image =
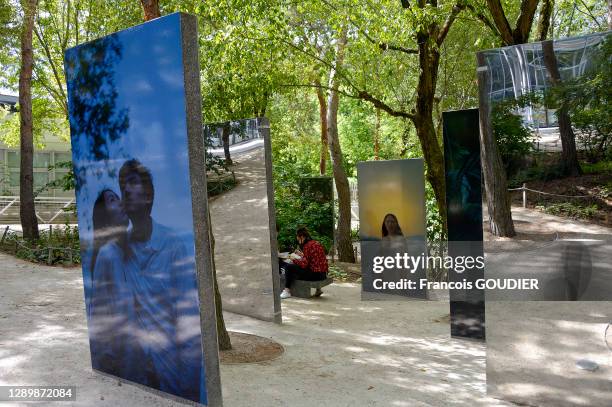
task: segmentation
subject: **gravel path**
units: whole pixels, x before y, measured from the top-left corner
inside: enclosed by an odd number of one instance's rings
[[[319,300],[288,299],[283,302],[284,324],[279,325],[229,313],[224,316],[230,329],[272,338],[285,347],[285,354],[278,359],[265,363],[245,365],[222,365],[222,383],[226,406],[399,406],[446,406],[451,405],[484,406],[506,405],[485,396],[485,346],[481,343],[449,339],[449,325],[433,321],[449,311],[445,302],[361,302],[359,286],[347,283],[331,285]],[[77,402],[56,405],[95,406],[171,406],[180,404],[127,384],[119,385],[118,380],[96,374],[91,371],[80,269],[39,266],[0,253],[0,385],[77,385]]]

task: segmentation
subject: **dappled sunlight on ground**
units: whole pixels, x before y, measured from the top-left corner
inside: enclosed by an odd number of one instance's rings
[[[291,298],[283,301],[283,326],[278,326],[227,313],[225,319],[230,329],[270,337],[284,345],[286,353],[276,361],[255,367],[222,366],[222,378],[226,400],[232,406],[262,405],[277,406],[345,406],[359,405],[388,406],[507,405],[485,395],[485,348],[484,343],[451,339],[449,324],[433,321],[448,312],[448,302],[404,301],[360,301],[360,285],[348,283],[336,283],[325,288],[323,297],[316,299],[303,299]],[[287,379],[296,385],[287,387]],[[253,374],[244,376],[246,368]],[[238,386],[239,377],[244,381]],[[283,399],[292,403],[283,403]]]

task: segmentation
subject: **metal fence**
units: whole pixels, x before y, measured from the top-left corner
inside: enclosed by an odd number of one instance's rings
[[[75,197],[35,197],[35,203],[36,215],[40,223],[51,224],[76,223],[75,209],[73,210],[75,203]],[[0,196],[0,224],[20,223],[20,200],[19,196]]]

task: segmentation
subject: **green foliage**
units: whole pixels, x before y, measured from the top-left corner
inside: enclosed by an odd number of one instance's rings
[[[608,160],[604,161],[600,161],[596,163],[581,163],[581,168],[584,174],[612,173],[612,160]]]
[[[327,215],[331,209],[331,203],[318,203],[295,197],[287,199],[277,196],[275,199],[277,224],[279,229],[278,234],[278,242],[280,251],[284,251],[297,247],[296,236],[296,231],[299,227],[306,226],[310,232],[312,238],[320,242],[328,253],[333,245],[333,240],[328,236],[322,235],[318,231],[324,228],[329,222]]]
[[[63,115],[56,110],[50,100],[42,98],[35,98],[32,100],[33,130],[33,134],[35,145],[39,148],[44,148],[45,135],[54,135],[65,141],[69,140],[67,121]],[[11,147],[18,147],[20,142],[20,124],[19,105],[16,105],[17,112],[13,112],[6,108],[0,107],[0,141]]]
[[[597,214],[598,208],[596,204],[588,205],[587,206],[569,202],[565,202],[563,203],[557,203],[544,206],[540,205],[537,205],[536,208],[542,210],[548,214],[564,216],[577,219],[591,219]]]
[[[562,178],[566,175],[564,168],[560,163],[546,164],[539,163],[526,169],[517,171],[512,178],[509,179],[508,184],[509,188],[519,188],[523,183],[531,181],[549,181]]]
[[[48,230],[44,230],[40,232],[40,238],[36,240],[26,240],[16,233],[9,231],[0,249],[22,259],[37,263],[42,263],[52,265],[67,265],[80,264],[81,260],[80,255],[80,246],[78,228],[74,226],[65,225],[60,227],[55,227],[52,231]]]
[[[335,280],[342,281],[346,280],[349,276],[349,274],[336,265],[337,264],[329,263],[328,277],[333,279]]]
[[[373,107],[359,100],[347,99],[341,105],[339,115],[339,128],[340,140],[343,150],[345,168],[349,177],[357,176],[356,163],[363,161],[374,160],[376,155],[374,147],[376,132],[376,112]],[[380,114],[380,127],[378,137],[379,147],[378,158],[383,160],[398,158],[402,152],[409,154],[408,151],[418,150],[415,134],[410,132],[412,127],[407,121]]]
[[[608,28],[606,20],[608,11],[606,1],[596,0],[554,0],[552,19],[548,37],[557,39],[600,31],[604,31]],[[520,2],[514,2],[516,5]]]
[[[608,36],[589,57],[588,69],[581,75],[551,90],[552,97],[562,101],[569,113],[574,127],[578,129],[576,136],[578,143],[584,146],[587,159],[593,163],[605,157],[612,157],[612,110],[609,105],[612,98],[612,65],[610,61],[612,57],[612,36]]]
[[[516,113],[516,108],[524,106],[526,100],[517,100],[511,99],[496,103],[492,106],[491,115],[493,134],[496,140],[505,169],[508,177],[512,177],[516,172],[521,161],[526,155],[532,151],[531,133],[528,127],[523,123],[521,115]]]

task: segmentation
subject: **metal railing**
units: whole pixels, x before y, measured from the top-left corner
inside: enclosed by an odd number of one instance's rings
[[[74,212],[67,211],[71,206],[75,204],[75,197],[36,197],[34,201],[36,210],[36,215],[39,221],[46,224],[57,223],[64,223],[68,220],[73,222],[75,219]],[[19,222],[20,199],[19,196],[0,196],[0,224]]]
[[[578,196],[559,194],[555,194],[542,191],[535,190],[533,189],[527,188],[526,183],[523,183],[522,187],[516,188],[511,188],[507,190],[511,192],[516,191],[522,191],[522,207],[525,208],[527,207],[527,191],[543,195],[566,198],[591,199],[595,199],[596,197],[589,195],[582,195]]]

